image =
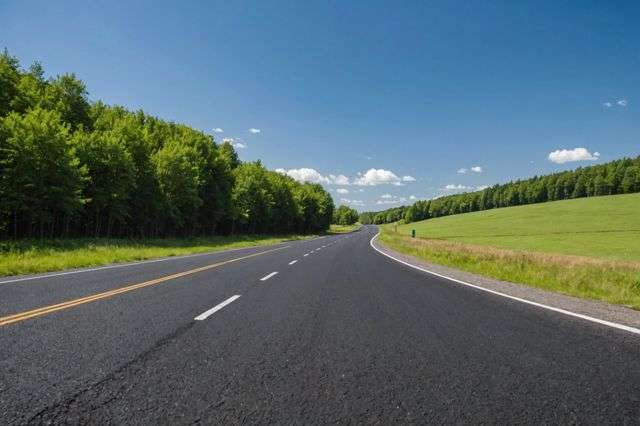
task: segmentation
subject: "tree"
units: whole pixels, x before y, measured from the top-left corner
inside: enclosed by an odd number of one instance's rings
[[[355,224],[358,220],[359,216],[356,210],[344,205],[342,205],[333,211],[332,223],[340,225],[350,225]]]
[[[181,234],[193,233],[196,224],[191,219],[197,216],[198,208],[202,205],[202,201],[198,194],[200,181],[198,167],[194,160],[197,155],[193,148],[185,146],[173,139],[152,156],[152,162],[155,168],[155,173],[163,199],[163,203],[168,221],[168,225],[171,231],[175,231]]]
[[[64,224],[66,225],[71,216],[78,212],[84,201],[81,196],[84,171],[80,166],[71,142],[68,125],[61,123],[59,114],[54,111],[47,111],[37,107],[22,116],[16,113],[11,113],[1,121],[0,154],[0,197],[3,201],[2,205],[3,213],[12,217],[14,237],[34,235],[36,228],[40,237],[51,235]]]
[[[124,225],[129,217],[129,200],[135,180],[135,170],[131,156],[116,134],[112,132],[100,132],[86,133],[79,130],[74,136],[74,143],[80,163],[87,172],[89,178],[84,193],[86,199],[86,215],[87,233],[91,233],[97,237],[106,232],[106,237],[110,236],[114,225]],[[102,230],[105,223],[107,228]]]
[[[6,47],[1,55],[0,53],[0,118],[12,111],[11,105],[18,92],[18,84],[20,79],[19,68],[19,63],[17,59],[9,54]]]

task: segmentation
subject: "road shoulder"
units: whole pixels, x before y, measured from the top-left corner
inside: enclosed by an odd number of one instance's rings
[[[590,317],[604,321],[620,324],[624,326],[640,329],[640,312],[623,306],[569,296],[519,284],[494,279],[474,274],[456,269],[424,261],[415,257],[401,253],[381,244],[375,237],[370,243],[374,248],[390,257],[418,268],[455,280],[459,280],[472,285],[480,287],[489,291],[502,293],[506,295],[553,308]],[[452,285],[458,285],[454,280]]]

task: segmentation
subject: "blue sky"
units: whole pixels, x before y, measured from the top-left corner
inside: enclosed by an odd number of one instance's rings
[[[91,97],[184,123],[245,146],[238,149],[242,160],[261,159],[269,169],[283,169],[295,177],[322,181],[338,203],[347,202],[361,210],[376,210],[425,198],[549,172],[640,154],[640,2],[567,1],[497,2],[474,1],[410,2],[275,2],[164,2],[4,1],[0,3],[0,43],[26,65],[39,59],[49,75],[72,71],[88,85]]]

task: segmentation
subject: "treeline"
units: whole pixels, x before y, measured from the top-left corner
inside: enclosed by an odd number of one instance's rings
[[[412,205],[394,208],[379,212],[365,212],[360,215],[360,222],[380,224],[403,220],[407,223],[442,216],[505,207],[575,198],[640,192],[640,156],[634,159],[626,158],[603,164],[522,180],[494,186],[479,191],[446,196],[430,200],[418,201]]]
[[[337,209],[334,210],[333,215],[332,224],[343,225],[351,225],[355,224],[358,220],[359,216],[358,212],[354,209],[344,205],[340,205]]]
[[[331,196],[319,185],[299,183],[288,177],[266,169],[259,163],[242,163],[230,143],[217,144],[212,136],[184,125],[165,121],[139,111],[131,112],[121,107],[89,101],[85,84],[70,73],[45,80],[43,68],[37,63],[26,70],[21,69],[18,60],[5,51],[0,57],[0,238],[89,236],[98,237],[147,237],[252,233],[307,233],[325,230],[332,220],[334,207]]]

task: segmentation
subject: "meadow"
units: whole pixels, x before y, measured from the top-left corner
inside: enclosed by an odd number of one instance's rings
[[[398,226],[396,233],[394,224],[383,226],[380,239],[383,244],[401,252],[435,263],[502,280],[525,284],[570,295],[626,305],[640,310],[640,193],[568,200],[449,216]],[[412,228],[416,230],[416,238],[410,238]]]

